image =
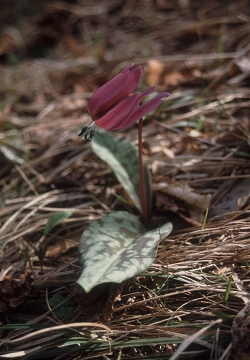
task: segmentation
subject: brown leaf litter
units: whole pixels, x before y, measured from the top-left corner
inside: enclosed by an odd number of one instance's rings
[[[32,280],[30,276],[27,276],[25,280],[8,279],[7,277],[0,282],[0,313],[8,313],[12,309],[17,307],[21,304],[37,297],[38,293],[37,288],[32,286]]]
[[[247,359],[247,341],[249,337],[248,319],[250,246],[249,233],[249,181],[250,177],[249,154],[249,106],[250,102],[249,79],[249,1],[223,2],[215,0],[205,3],[198,1],[110,1],[98,0],[94,3],[57,1],[32,2],[29,13],[17,6],[15,1],[5,1],[6,5],[0,15],[3,25],[0,29],[0,72],[2,101],[0,105],[0,187],[0,229],[1,297],[2,323],[46,324],[48,333],[58,326],[55,339],[74,334],[107,343],[108,349],[99,352],[92,349],[86,352],[79,345],[72,356],[85,358],[98,357],[174,356],[179,341],[193,336],[190,347],[184,358],[224,359],[232,351],[237,360]],[[159,110],[145,118],[143,132],[144,154],[151,170],[154,193],[152,224],[156,227],[162,222],[173,221],[174,232],[160,243],[156,260],[148,271],[120,286],[88,295],[76,293],[74,287],[80,271],[76,248],[68,240],[78,241],[87,225],[93,220],[124,206],[114,194],[124,197],[123,190],[110,169],[77,136],[78,132],[90,119],[86,106],[89,98],[95,90],[132,62],[145,66],[143,87],[156,86],[156,91],[169,91],[171,95]],[[33,351],[38,345],[47,349],[49,339],[30,330],[24,341],[18,343],[24,334],[23,329],[7,334],[15,337],[14,343],[8,338],[2,340],[1,351]],[[48,305],[49,299],[57,292],[71,303],[75,315],[70,319],[57,317],[55,310]],[[68,209],[74,214],[44,237],[43,231],[48,218],[56,213]],[[117,135],[137,144],[137,130],[135,126]],[[42,268],[35,249],[40,246],[48,247]],[[135,340],[141,344],[128,348],[119,346],[120,353],[116,352],[115,344]],[[165,339],[159,346],[151,342],[161,337]],[[206,329],[203,335],[194,336],[200,328]],[[58,354],[63,359],[69,358],[66,352]],[[228,321],[217,322],[219,315]],[[232,343],[229,329],[232,323]],[[31,307],[37,300],[40,306]],[[50,345],[57,351],[63,348]],[[7,350],[4,340],[9,341]]]

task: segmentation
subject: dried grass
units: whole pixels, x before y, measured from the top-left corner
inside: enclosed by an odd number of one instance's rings
[[[85,359],[96,358],[100,359],[129,357],[150,359],[175,358],[182,351],[182,359],[229,359],[237,349],[232,351],[230,331],[233,319],[249,301],[250,225],[249,190],[239,196],[234,187],[241,181],[250,181],[249,156],[249,106],[250,102],[249,79],[249,10],[247,1],[227,2],[212,1],[207,4],[185,1],[176,2],[128,1],[115,7],[112,2],[98,1],[98,8],[58,2],[44,9],[39,21],[52,17],[66,13],[65,28],[49,60],[29,60],[28,66],[24,58],[16,67],[4,65],[0,68],[3,99],[0,123],[2,131],[0,145],[10,146],[17,138],[21,147],[29,150],[29,161],[15,164],[5,162],[1,164],[0,248],[1,278],[9,281],[18,279],[19,284],[31,273],[33,280],[32,285],[39,289],[40,299],[30,297],[30,293],[23,295],[17,308],[9,306],[1,319],[2,323],[27,324],[26,328],[4,333],[1,342],[1,354],[19,354],[18,358]],[[77,295],[74,284],[79,274],[76,246],[68,247],[68,240],[79,241],[83,230],[90,222],[122,205],[111,193],[124,194],[109,168],[93,155],[89,146],[85,146],[77,136],[77,130],[90,120],[85,107],[92,91],[114,75],[115,71],[132,62],[145,64],[145,85],[149,78],[159,90],[166,89],[172,94],[156,115],[149,116],[144,125],[144,151],[151,169],[155,193],[155,203],[152,221],[158,226],[159,222],[171,220],[174,224],[174,232],[160,243],[157,259],[148,271],[126,283],[112,310],[113,303],[104,304],[98,294],[86,299],[81,293]],[[188,186],[201,197],[211,196],[208,220],[204,221],[204,212],[185,201],[185,194],[179,198],[162,192],[160,184],[175,186]],[[48,300],[56,293],[64,294],[65,300],[71,300],[74,311],[73,319],[59,319]],[[67,209],[74,210],[74,214],[45,238],[43,231],[48,218],[55,213]],[[49,246],[48,250],[57,249],[52,257],[46,255],[42,268],[33,246]],[[119,135],[136,142],[136,129],[132,128]],[[228,209],[220,208],[229,197],[236,199],[237,206],[228,205]],[[80,41],[71,33],[72,19]],[[27,44],[35,44],[35,30]],[[83,296],[84,309],[75,299]],[[244,359],[244,355],[238,353],[234,359]],[[153,68],[149,66],[151,59],[155,61]],[[14,153],[21,156],[17,148]]]

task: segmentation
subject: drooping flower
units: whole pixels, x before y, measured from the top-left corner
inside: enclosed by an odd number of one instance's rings
[[[155,89],[152,87],[142,94],[138,92],[133,92],[140,82],[142,75],[142,69],[141,65],[131,70],[134,65],[133,63],[116,76],[97,90],[90,99],[88,105],[88,110],[91,116],[92,120],[86,127],[84,127],[79,135],[89,142],[92,138],[98,127],[100,127],[105,130],[118,130],[129,127],[142,117],[156,108],[170,95],[166,92],[160,93],[150,100],[146,102],[142,103],[143,99],[147,97]]]

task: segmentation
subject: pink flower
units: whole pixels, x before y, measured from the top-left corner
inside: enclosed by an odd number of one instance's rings
[[[156,108],[170,95],[165,92],[159,94],[150,100],[142,104],[142,100],[150,94],[154,90],[154,86],[142,94],[133,91],[138,85],[141,79],[142,73],[142,67],[139,66],[131,70],[134,64],[131,64],[111,80],[98,89],[89,100],[88,107],[89,112],[93,120],[83,129],[79,135],[90,142],[98,126],[105,130],[119,130],[130,126],[142,117]]]

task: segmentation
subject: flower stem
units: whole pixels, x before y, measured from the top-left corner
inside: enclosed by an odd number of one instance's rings
[[[143,164],[143,159],[142,152],[143,154],[142,147],[142,133],[143,121],[141,117],[139,120],[138,134],[139,150],[138,148],[139,155],[138,153],[139,162],[140,182],[141,204],[144,223],[147,224],[149,219],[148,209],[147,202],[145,179],[145,176]]]

